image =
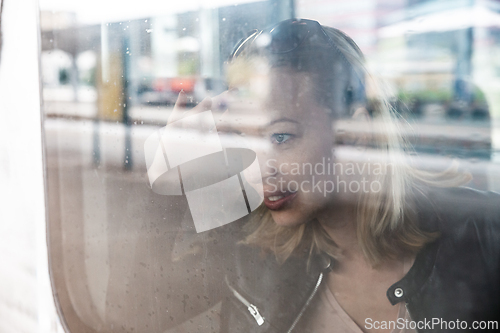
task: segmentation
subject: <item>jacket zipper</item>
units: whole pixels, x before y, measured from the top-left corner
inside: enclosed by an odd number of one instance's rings
[[[405,307],[407,312],[410,319],[410,321],[412,321],[412,317],[410,312],[408,308],[408,303],[405,302]]]
[[[297,324],[304,313],[306,309],[317,292],[320,286],[323,279],[324,274],[322,271],[319,276],[314,289],[299,313],[292,324],[292,325],[287,332],[287,333],[291,333],[294,329]]]
[[[265,318],[261,315],[257,307],[256,306],[252,304],[246,299],[235,289],[230,285],[228,281],[226,275],[226,282],[228,286],[236,298],[241,302],[247,307],[247,309],[254,318],[259,326],[263,325],[264,323]]]

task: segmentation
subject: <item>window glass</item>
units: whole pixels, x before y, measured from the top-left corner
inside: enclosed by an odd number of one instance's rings
[[[462,190],[493,191],[500,189],[497,120],[500,115],[500,6],[494,1],[278,0],[142,1],[133,3],[111,0],[74,1],[40,0],[41,54],[51,276],[60,314],[71,332],[288,332],[327,332],[323,329],[334,324],[374,332],[373,321],[419,318],[467,321],[497,319],[499,304],[492,301],[475,312],[470,309],[485,291],[477,283],[496,280],[500,253],[494,209],[499,199],[481,192]],[[432,295],[432,282],[417,296],[406,299],[408,280],[424,271],[430,245],[442,243],[473,248],[468,269],[484,272],[475,281],[462,271],[445,277],[438,271],[419,274],[463,288],[463,296],[445,304],[434,312],[423,299]],[[465,229],[463,238],[442,242],[448,231],[437,220],[480,221],[475,229]],[[369,301],[353,291],[357,285],[371,297]],[[453,246],[437,252],[452,257]],[[450,265],[457,260],[437,257]],[[467,211],[458,215],[454,205]]]

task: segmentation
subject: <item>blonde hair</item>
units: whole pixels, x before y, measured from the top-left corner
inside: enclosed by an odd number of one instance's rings
[[[374,138],[373,147],[383,155],[391,171],[374,176],[386,191],[361,193],[355,207],[358,242],[365,257],[372,265],[376,265],[386,258],[394,258],[401,254],[414,254],[426,244],[436,239],[438,234],[424,231],[419,228],[416,213],[411,200],[411,193],[419,188],[422,184],[438,186],[457,186],[470,180],[470,175],[458,173],[456,164],[441,173],[434,174],[413,168],[407,163],[404,152],[410,148],[404,140],[398,122],[398,115],[388,102],[386,90],[382,84],[369,75],[365,67],[362,53],[352,40],[339,30],[323,26],[324,30],[333,41],[342,58],[351,66],[356,75],[363,75],[369,84],[368,92],[372,95]],[[250,245],[256,245],[272,252],[281,263],[292,255],[306,252],[310,255],[323,252],[335,258],[341,256],[339,249],[317,220],[312,220],[294,227],[283,227],[275,224],[269,211],[264,205],[254,212],[246,226],[248,236],[241,242]],[[229,81],[242,81],[247,73],[253,72],[240,62],[238,66],[229,67]],[[352,75],[345,78],[346,82],[352,79]],[[308,50],[306,56],[310,56],[312,51]]]

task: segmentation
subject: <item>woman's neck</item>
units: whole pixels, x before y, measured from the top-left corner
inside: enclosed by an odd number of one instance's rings
[[[356,228],[356,212],[353,207],[346,205],[333,205],[328,210],[318,214],[317,218],[319,222],[340,250],[344,258],[361,255],[362,252],[358,242]]]

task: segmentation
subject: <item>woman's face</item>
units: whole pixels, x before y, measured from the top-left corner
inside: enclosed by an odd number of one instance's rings
[[[314,79],[311,74],[283,69],[273,69],[254,85],[261,90],[252,94],[253,98],[243,108],[250,112],[257,125],[242,131],[247,137],[257,139],[253,148],[257,153],[261,169],[264,192],[264,203],[270,210],[274,220],[278,225],[293,226],[309,221],[328,206],[333,199],[333,190],[337,185],[334,176],[325,169],[334,162],[332,151],[334,140],[332,122],[327,108],[317,103],[314,96]]]

